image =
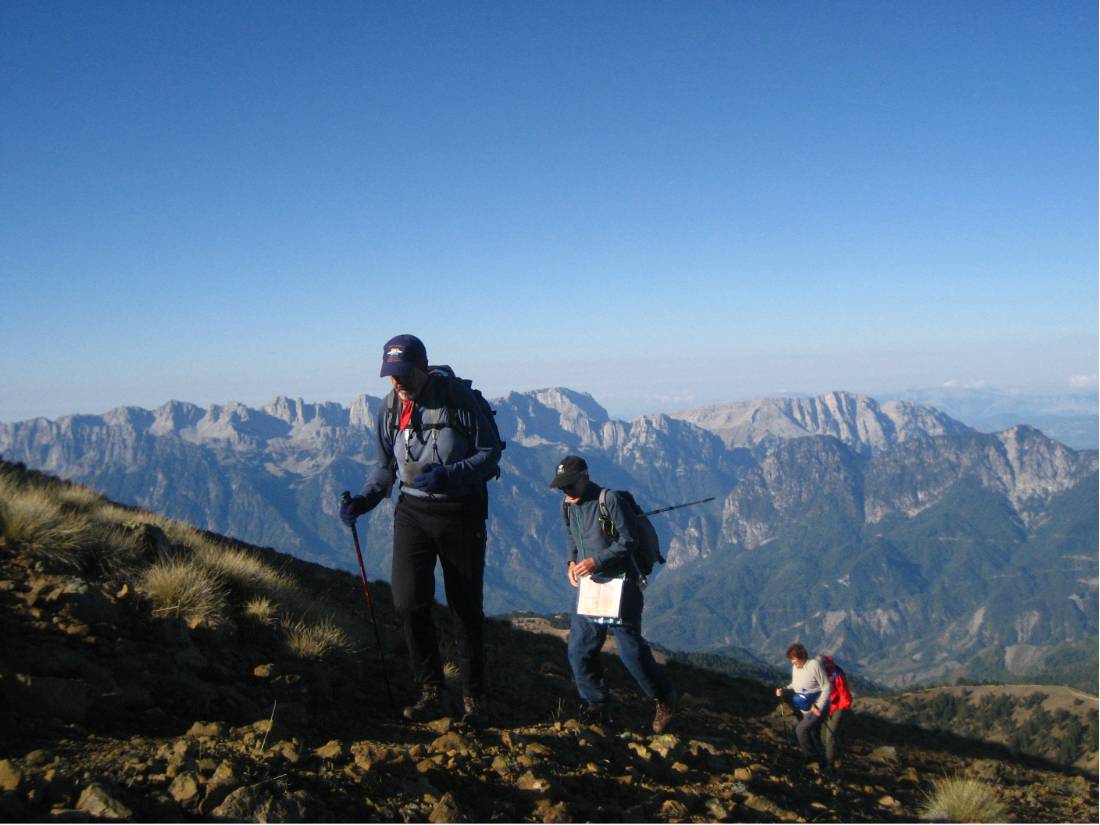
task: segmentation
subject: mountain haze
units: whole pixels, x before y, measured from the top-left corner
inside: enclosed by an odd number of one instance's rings
[[[566,453],[583,453],[601,485],[632,490],[643,506],[654,507],[714,495],[718,501],[655,517],[669,561],[648,589],[647,635],[670,647],[721,652],[743,646],[774,662],[793,638],[837,653],[875,679],[899,684],[960,674],[974,657],[997,658],[1010,674],[1033,668],[1054,645],[1095,637],[1097,605],[1096,453],[1071,450],[1028,426],[982,434],[932,408],[838,392],[812,398],[765,399],[623,421],[612,419],[593,397],[564,388],[548,388],[493,400],[507,445],[500,480],[492,482],[486,586],[486,610],[554,612],[569,608],[573,593],[563,578],[560,498],[546,487],[554,465]],[[0,424],[0,454],[89,485],[113,497],[315,562],[348,569],[354,564],[348,534],[336,517],[340,491],[362,486],[372,449],[372,420],[382,400],[364,394],[347,407],[280,397],[256,410],[234,402],[207,408],[173,401],[153,411],[123,407],[102,415]],[[388,578],[392,505],[386,502],[360,522],[371,576]]]

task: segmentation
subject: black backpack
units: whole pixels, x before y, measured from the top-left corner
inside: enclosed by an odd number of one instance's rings
[[[664,564],[665,560],[660,551],[660,541],[655,529],[648,516],[639,506],[629,491],[616,491],[620,504],[632,513],[637,526],[636,545],[633,559],[642,576],[650,575],[656,563]],[[618,530],[611,519],[606,502],[606,497],[609,491],[604,487],[599,493],[600,526],[608,540],[613,542],[618,539]],[[563,500],[562,508],[567,530],[569,529],[568,508]]]
[[[495,418],[496,412],[478,389],[473,387],[471,379],[460,379],[449,365],[428,366],[428,373],[436,379],[442,382],[445,389],[445,421],[431,426],[447,426],[462,432],[467,442],[472,442],[474,435],[473,422],[459,412],[459,406],[455,399],[457,383],[465,386],[472,394],[476,403],[489,422],[492,437],[502,452],[506,447],[506,443],[501,437]],[[387,412],[390,437],[395,439],[398,426],[399,406],[396,400],[396,394],[391,392],[388,398]],[[501,471],[498,463],[492,478],[500,478]]]

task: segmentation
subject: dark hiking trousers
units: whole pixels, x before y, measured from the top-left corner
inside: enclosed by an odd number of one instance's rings
[[[443,669],[431,611],[434,601],[436,560],[441,563],[447,601],[459,629],[459,661],[464,695],[481,697],[484,685],[483,626],[482,596],[485,555],[485,524],[481,500],[446,501],[400,496],[395,515],[392,572],[392,586],[395,608],[402,619],[413,678],[417,685],[444,687]]]
[[[816,761],[822,758],[821,726],[823,717],[807,711],[797,725],[795,729],[796,738],[803,754],[808,761]]]
[[[850,709],[842,709],[833,712],[821,725],[821,736],[826,764],[828,766],[834,766],[837,759],[841,758],[843,751],[843,743],[851,714]]]

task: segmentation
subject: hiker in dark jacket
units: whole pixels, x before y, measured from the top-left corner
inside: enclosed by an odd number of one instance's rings
[[[789,646],[786,654],[792,665],[792,681],[785,687],[776,689],[776,695],[785,699],[801,717],[795,731],[799,745],[807,761],[818,761],[823,771],[827,771],[821,739],[821,722],[828,712],[831,689],[831,683],[819,659],[810,659],[805,647],[797,642]]]
[[[608,491],[605,500],[612,538],[601,524],[600,499],[601,488],[590,480],[586,462],[578,456],[567,456],[559,465],[550,486],[564,492],[563,512],[567,529],[568,577],[572,587],[578,587],[585,576],[624,577],[619,619],[608,621],[590,618],[574,611],[569,636],[568,653],[581,703],[581,717],[587,721],[607,721],[609,696],[604,676],[600,653],[609,629],[614,635],[621,660],[643,691],[656,704],[652,728],[655,733],[664,733],[674,718],[675,692],[641,633],[643,602],[641,575],[633,554],[636,541],[633,513],[622,507],[615,491]]]
[[[445,696],[443,669],[431,613],[434,601],[436,560],[441,563],[448,604],[460,627],[460,666],[464,698],[464,716],[469,722],[482,721],[484,681],[483,632],[483,591],[487,506],[485,482],[495,474],[501,451],[487,418],[469,389],[458,380],[429,372],[425,345],[413,335],[398,335],[384,345],[381,377],[390,377],[393,388],[379,410],[375,424],[376,455],[374,466],[360,495],[352,497],[341,508],[340,518],[349,525],[389,496],[395,480],[400,485],[394,520],[392,586],[395,607],[402,619],[414,680],[420,689],[419,699],[402,712],[411,721],[424,721],[450,715]]]

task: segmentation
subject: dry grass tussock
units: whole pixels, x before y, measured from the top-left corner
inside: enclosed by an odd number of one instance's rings
[[[119,505],[84,487],[31,476],[10,468],[0,469],[0,536],[7,545],[16,547],[49,564],[77,571],[97,569],[133,582],[150,599],[157,614],[179,616],[191,624],[220,625],[228,619],[232,610],[249,620],[266,624],[282,623],[291,650],[305,658],[321,658],[352,647],[350,637],[333,619],[307,621],[317,608],[318,597],[304,589],[289,571],[277,568],[246,548],[224,544],[188,524],[153,513]],[[145,525],[157,528],[166,540],[152,564]]]
[[[933,780],[933,787],[926,795],[926,799],[919,814],[921,819],[937,822],[954,822],[981,823],[1006,821],[1006,811],[998,799],[994,787],[975,779],[958,776]]]
[[[277,619],[277,608],[270,598],[263,596],[256,596],[244,604],[244,614],[247,618],[264,625],[273,625]]]
[[[218,574],[192,559],[179,557],[161,559],[149,567],[142,576],[140,587],[153,603],[154,612],[160,615],[182,618],[191,626],[202,624],[213,627],[223,623],[227,613],[227,589],[223,580]]]
[[[74,570],[81,570],[97,567],[111,575],[134,569],[142,552],[142,546],[137,536],[121,525],[99,519],[95,508],[101,500],[93,491],[77,486],[20,483],[11,473],[0,474],[0,519],[5,543],[18,548],[47,563]]]
[[[287,646],[294,655],[304,659],[324,659],[337,655],[351,652],[353,648],[352,640],[344,630],[339,627],[333,619],[325,618],[319,621],[311,623],[301,620],[293,620],[284,625]]]

